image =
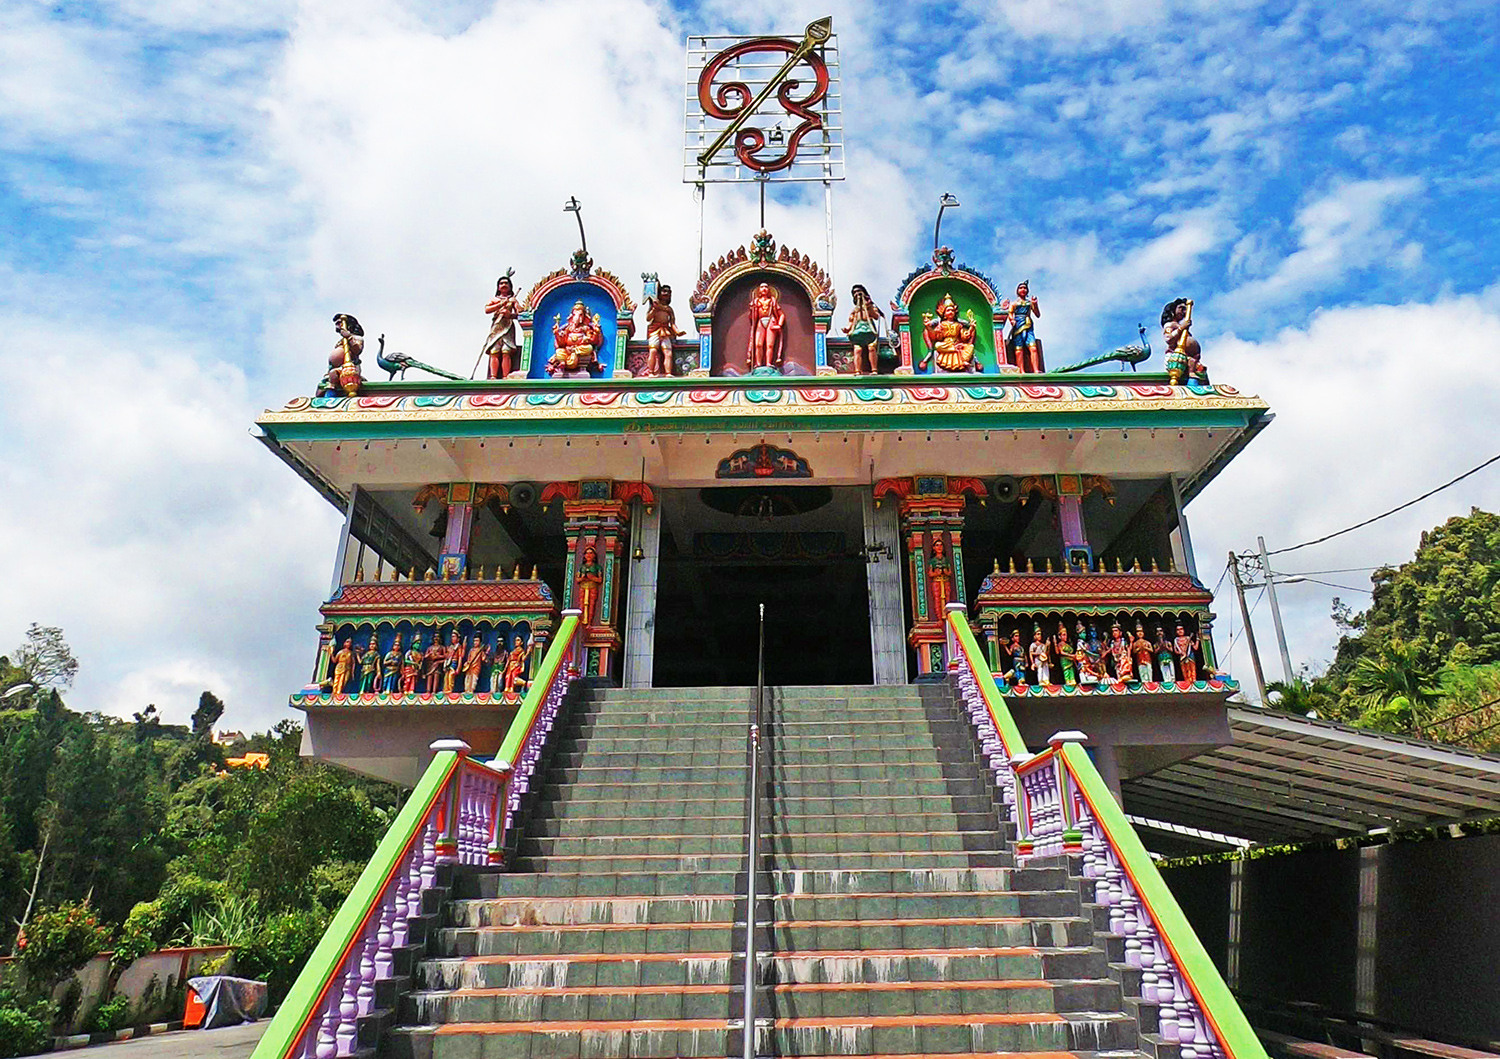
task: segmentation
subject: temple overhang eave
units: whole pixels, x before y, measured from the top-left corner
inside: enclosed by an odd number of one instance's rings
[[[281,409],[264,413],[257,424],[265,442],[335,504],[355,482],[367,487],[449,480],[559,480],[574,477],[635,478],[643,472],[657,484],[711,485],[724,447],[780,437],[811,461],[820,484],[868,484],[874,478],[945,471],[950,474],[1042,473],[1171,474],[1183,479],[1189,496],[1201,489],[1269,420],[1267,405],[1228,386],[1175,387],[1144,373],[1125,377],[1091,376],[1088,382],[1017,382],[1015,377],[886,377],[613,380],[566,384],[543,381],[466,386],[372,385],[357,398],[294,399]]]

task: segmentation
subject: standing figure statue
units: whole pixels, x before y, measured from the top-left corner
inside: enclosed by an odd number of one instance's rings
[[[458,680],[462,671],[464,656],[464,648],[462,642],[457,637],[454,631],[450,631],[446,637],[445,654],[443,665],[443,692],[448,693],[453,693],[458,685]]]
[[[476,635],[469,637],[469,645],[462,664],[463,676],[463,690],[467,693],[472,694],[477,691],[484,665],[488,657],[488,650],[482,639]]]
[[[1034,626],[1033,641],[1029,648],[1029,655],[1032,668],[1035,674],[1037,684],[1043,686],[1051,684],[1051,670],[1049,646],[1045,640],[1040,626]]]
[[[400,689],[403,694],[415,694],[424,659],[420,632],[413,635],[412,643],[403,656],[401,664],[401,684]]]
[[[430,643],[422,658],[423,676],[423,690],[428,694],[435,694],[441,690],[443,666],[447,658],[447,649],[440,641],[438,631],[434,629]]]
[[[1012,632],[1008,645],[1008,651],[1012,668],[1007,675],[1009,682],[1012,686],[1024,685],[1028,683],[1026,669],[1027,653],[1025,647],[1022,643],[1019,627]]]
[[[672,291],[670,285],[661,285],[653,296],[648,296],[645,301],[645,324],[647,348],[647,356],[643,376],[674,376],[674,347],[676,338],[686,334],[676,327],[675,311],[671,305]]]
[[[1146,636],[1142,622],[1136,622],[1135,635],[1130,646],[1134,660],[1137,677],[1141,682],[1151,682],[1153,678],[1152,664],[1153,660],[1153,648]]]
[[[749,301],[748,316],[750,332],[747,348],[747,366],[752,373],[759,369],[779,370],[784,355],[785,325],[785,314],[780,305],[778,292],[768,283],[760,283]]]
[[[336,695],[342,695],[346,692],[355,664],[355,658],[352,646],[352,636],[343,642],[342,646],[337,650],[333,657],[332,692]]]
[[[359,657],[360,693],[365,694],[376,692],[380,677],[381,656],[375,634],[372,633],[365,650]]]
[[[603,344],[604,338],[598,314],[590,316],[584,303],[580,300],[575,302],[565,324],[561,320],[561,316],[555,316],[553,329],[556,351],[548,361],[545,369],[548,375],[588,373],[597,361],[597,354]]]
[[[851,290],[852,308],[845,331],[850,340],[853,353],[853,372],[858,375],[873,374],[877,372],[876,360],[879,338],[879,323],[883,318],[883,311],[874,303],[864,285],[854,284]]]
[[[492,323],[481,354],[487,359],[487,379],[500,379],[508,377],[519,365],[520,344],[516,337],[516,329],[521,310],[520,300],[515,296],[512,279],[513,269],[507,269],[506,273],[497,280],[494,298],[487,303],[484,310],[491,317]]]
[[[1157,664],[1161,677],[1161,682],[1165,684],[1172,684],[1176,682],[1176,676],[1172,644],[1166,639],[1163,626],[1159,624],[1156,627],[1156,636],[1153,647]]]
[[[580,624],[585,627],[595,622],[595,611],[602,586],[603,573],[594,544],[585,545],[583,560],[578,570],[577,581],[578,598],[577,605],[581,613]]]
[[[923,336],[929,351],[918,365],[922,371],[935,356],[938,370],[944,372],[972,372],[980,370],[974,354],[977,331],[977,324],[972,310],[967,311],[964,322],[958,319],[958,306],[949,293],[945,294],[936,307],[937,314],[923,313]]]
[[[1039,302],[1030,294],[1029,281],[1024,280],[1016,286],[1016,301],[1002,301],[1001,311],[1008,317],[1011,329],[1006,339],[1007,360],[1024,372],[1040,374],[1043,370],[1042,346],[1034,331],[1035,320],[1040,316]]]
[[[502,682],[502,696],[508,701],[515,699],[529,683],[524,677],[528,660],[534,647],[530,636],[524,633],[517,633],[510,651],[505,657],[505,661]]]
[[[389,694],[397,692],[402,673],[403,665],[402,634],[398,631],[394,635],[391,647],[384,655],[382,661],[382,675],[381,690]]]
[[[1160,317],[1166,354],[1166,369],[1170,385],[1181,385],[1185,382],[1208,385],[1208,374],[1201,361],[1201,345],[1191,333],[1193,306],[1192,299],[1178,298],[1164,306]]]
[[[951,562],[945,553],[946,549],[942,535],[938,535],[932,540],[931,553],[927,563],[927,576],[933,609],[932,620],[946,621],[946,606],[953,599],[952,582],[953,571]]]
[[[1179,623],[1176,627],[1176,635],[1173,641],[1173,651],[1177,658],[1181,682],[1194,683],[1197,679],[1197,665],[1195,653],[1199,645],[1198,636],[1188,636],[1183,625]]]
[[[315,392],[315,396],[354,396],[363,382],[360,360],[364,346],[364,332],[357,319],[348,314],[340,313],[333,316],[333,322],[339,338],[328,359],[329,369]]]
[[[1077,682],[1076,655],[1064,622],[1060,620],[1054,640],[1054,644],[1058,657],[1061,674],[1061,681],[1063,685],[1075,685]]]
[[[1115,623],[1112,628],[1111,640],[1109,651],[1114,667],[1114,675],[1117,682],[1123,683],[1132,681],[1134,676],[1130,643],[1124,636],[1119,624]]]

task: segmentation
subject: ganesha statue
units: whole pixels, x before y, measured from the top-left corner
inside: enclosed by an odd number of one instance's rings
[[[570,375],[587,374],[597,361],[597,355],[604,341],[600,318],[597,314],[590,316],[582,300],[575,302],[565,323],[555,316],[553,329],[556,351],[546,364],[547,375]]]

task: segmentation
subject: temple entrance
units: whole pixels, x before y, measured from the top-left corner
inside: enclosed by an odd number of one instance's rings
[[[861,502],[857,488],[769,484],[661,491],[662,524],[656,609],[653,684],[657,687],[754,685],[756,677],[758,603],[766,604],[766,680],[773,685],[871,684],[872,678],[869,608]]]

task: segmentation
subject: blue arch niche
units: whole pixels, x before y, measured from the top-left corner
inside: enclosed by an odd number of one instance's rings
[[[603,335],[603,344],[597,355],[599,365],[593,373],[596,377],[610,377],[614,373],[618,322],[618,311],[613,299],[606,290],[591,283],[578,281],[564,284],[547,293],[533,311],[533,348],[528,376],[532,378],[547,378],[545,366],[556,350],[552,329],[555,315],[566,320],[575,302],[581,300],[591,316],[597,314]]]

